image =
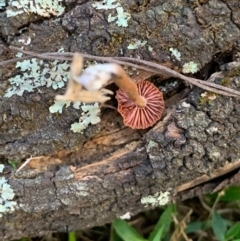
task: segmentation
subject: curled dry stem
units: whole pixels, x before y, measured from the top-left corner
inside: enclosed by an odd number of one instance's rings
[[[95,90],[91,91],[82,89],[82,85],[78,83],[73,79],[75,79],[81,74],[83,66],[83,59],[81,55],[77,53],[75,54],[74,54],[70,69],[70,80],[69,78],[67,89],[65,94],[63,95],[58,95],[54,98],[59,101],[78,101],[86,103],[98,102],[103,103],[110,99],[110,97],[104,95],[109,94],[113,94],[113,92],[109,90],[103,88],[100,90]]]

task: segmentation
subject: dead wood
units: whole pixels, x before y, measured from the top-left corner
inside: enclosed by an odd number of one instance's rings
[[[1,161],[6,165],[3,174],[14,191],[17,208],[12,212],[4,214],[0,223],[0,239],[6,240],[27,236],[43,235],[50,232],[78,230],[110,222],[128,212],[133,215],[143,210],[169,202],[179,200],[222,189],[228,185],[239,183],[240,147],[240,99],[207,93],[202,95],[204,91],[197,88],[192,89],[182,86],[175,91],[165,92],[166,110],[163,119],[150,129],[142,131],[132,130],[123,126],[121,117],[114,110],[102,109],[101,124],[90,126],[83,135],[70,132],[70,126],[80,115],[79,111],[68,107],[61,116],[50,114],[48,110],[57,92],[43,87],[39,90],[10,98],[0,97],[0,149]],[[132,17],[128,28],[119,28],[115,24],[106,22],[106,12],[94,9],[89,1],[66,1],[66,12],[60,17],[46,19],[27,14],[7,19],[2,11],[0,21],[0,33],[4,44],[21,47],[18,40],[31,37],[31,44],[24,49],[38,53],[55,52],[62,46],[71,53],[77,51],[100,56],[120,56],[135,57],[161,64],[180,72],[183,64],[192,60],[198,64],[202,78],[209,77],[210,69],[214,59],[224,61],[221,57],[233,50],[232,59],[238,60],[238,40],[240,36],[238,17],[239,15],[238,0],[223,1],[211,0],[202,4],[192,1],[154,1],[138,6],[135,1],[121,1],[125,9],[130,12]],[[221,73],[208,81],[221,84],[236,90],[240,91],[239,67],[234,63],[223,67]],[[4,66],[1,70],[0,95],[3,96],[8,86],[8,78],[18,72],[13,65]],[[24,169],[15,174],[6,161],[10,159],[27,159],[32,155],[41,157],[31,160]],[[149,45],[133,51],[126,48],[133,39],[147,39]],[[0,61],[12,59],[15,53],[6,47],[2,47]],[[162,90],[170,80],[165,76],[151,79]],[[181,61],[177,61],[168,50],[172,47],[177,48],[182,55]],[[149,195],[155,198],[155,202],[150,204],[146,200]],[[128,68],[133,77],[137,77],[137,70]],[[28,26],[27,31],[18,32],[20,28]],[[114,98],[110,104],[116,105]]]

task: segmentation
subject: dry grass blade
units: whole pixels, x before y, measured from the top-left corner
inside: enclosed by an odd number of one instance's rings
[[[170,239],[170,241],[179,241],[181,236],[183,236],[183,238],[187,241],[192,241],[192,240],[188,238],[184,230],[185,230],[186,226],[187,226],[187,222],[189,222],[191,214],[192,214],[192,209],[190,209],[186,216],[179,222],[178,221],[175,215],[171,215],[173,216],[173,220],[177,226],[172,235]]]
[[[29,162],[35,159],[40,159],[44,157],[45,156],[39,156],[35,157],[31,157],[27,159],[26,160],[17,170],[16,173],[23,169]]]

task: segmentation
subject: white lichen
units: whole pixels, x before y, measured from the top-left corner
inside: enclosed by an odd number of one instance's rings
[[[181,60],[181,54],[177,49],[171,48],[169,49],[172,55],[179,61]]]
[[[108,22],[111,22],[117,20],[116,22],[117,26],[122,27],[127,27],[128,25],[128,21],[131,17],[132,16],[128,13],[123,11],[125,10],[121,7],[117,7],[116,9],[117,11],[117,15],[115,17],[111,17],[111,14],[109,14],[108,18]]]
[[[147,152],[150,152],[150,149],[156,147],[158,147],[158,143],[151,140],[150,140],[147,145]]]
[[[131,50],[138,49],[139,47],[143,47],[147,42],[148,41],[135,40],[135,42],[130,44],[129,44],[127,48]]]
[[[97,9],[103,9],[105,10],[114,9],[120,6],[120,3],[119,2],[115,3],[117,0],[104,0],[100,2],[93,3],[92,6]]]
[[[19,52],[14,56],[18,58],[19,58],[23,57],[23,53]]]
[[[4,166],[3,164],[0,164],[0,173],[3,172]]]
[[[153,47],[149,45],[148,47],[148,51],[152,52],[153,51]]]
[[[100,122],[101,120],[99,116],[100,112],[101,111],[98,103],[97,102],[92,105],[88,104],[81,104],[81,102],[76,102],[72,104],[75,109],[80,109],[81,107],[82,112],[78,122],[73,123],[71,126],[71,130],[76,133],[83,133],[83,129],[84,131],[89,125],[90,124],[94,125]],[[63,107],[67,108],[70,106],[71,102],[69,101],[54,101],[54,104],[51,106],[49,108],[50,113],[62,113],[63,111]]]
[[[97,9],[101,9],[105,10],[116,9],[117,15],[112,16],[112,13],[108,14],[108,22],[111,22],[116,21],[117,26],[122,27],[127,27],[128,25],[128,21],[131,17],[131,14],[127,12],[126,13],[120,3],[116,0],[104,0],[100,2],[93,3],[92,6]]]
[[[164,192],[157,192],[156,194],[147,196],[148,197],[144,197],[141,199],[141,203],[146,207],[150,206],[154,207],[166,205],[168,202],[169,204],[170,198],[170,192],[168,191]]]
[[[131,213],[129,212],[125,213],[124,215],[120,216],[120,219],[129,220],[131,217]]]
[[[25,45],[29,45],[31,42],[31,38],[29,37],[25,39],[20,39],[17,41]]]
[[[82,105],[81,108],[83,112],[82,113],[81,117],[79,118],[79,122],[76,122],[71,125],[71,130],[76,133],[82,133],[89,125],[90,124],[94,125],[100,122],[101,120],[99,116],[100,112],[99,104],[97,103],[93,104],[95,105]]]
[[[62,88],[68,80],[68,72],[69,64],[65,61],[58,61],[58,60],[46,62],[46,61],[36,59],[35,57],[31,59],[17,62],[15,67],[20,69],[21,73],[9,79],[11,86],[7,89],[5,97],[10,97],[16,95],[23,96],[24,91],[31,92],[38,88],[43,86],[50,87],[54,89]],[[58,50],[61,51],[63,50]]]
[[[14,0],[9,0],[7,9],[6,14],[7,12],[7,17],[13,17],[20,14],[25,13],[34,13],[45,17],[49,17],[52,15],[57,16],[61,15],[64,11],[65,8],[61,5],[62,0],[20,0],[22,1]]]
[[[14,201],[11,200],[14,198],[15,194],[13,190],[9,184],[8,185],[7,181],[5,177],[0,177],[0,217],[2,217],[4,213],[6,213],[13,212],[15,209],[17,205],[18,204]],[[4,167],[4,165],[2,164],[0,164],[0,173],[3,171]]]
[[[50,113],[55,113],[59,112],[57,113],[62,113],[63,109],[63,108],[66,104],[66,108],[70,106],[71,102],[69,101],[54,101],[54,104],[51,106],[49,108]]]
[[[189,62],[184,64],[183,67],[182,72],[185,73],[193,73],[193,74],[197,72],[198,72],[198,66],[195,62],[191,61]]]
[[[6,6],[6,1],[4,0],[0,0],[0,9],[1,9]]]
[[[187,108],[191,107],[190,106],[190,104],[185,102],[182,102],[182,107]]]
[[[206,98],[206,100],[210,100],[211,101],[216,99],[217,98],[216,94],[207,92],[205,92],[201,94],[202,99],[203,98]]]

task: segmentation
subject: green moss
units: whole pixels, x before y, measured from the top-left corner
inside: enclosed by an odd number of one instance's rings
[[[110,41],[106,47],[104,47],[103,52],[104,55],[107,56],[116,54],[120,48],[121,45],[123,45],[125,40],[130,38],[124,34],[113,33],[111,37]]]
[[[222,80],[221,78],[220,85],[228,87],[229,86],[231,82],[231,78],[229,77],[224,77]]]
[[[19,160],[8,160],[8,162],[12,167],[15,171],[17,169],[17,165],[21,163],[21,161]]]

